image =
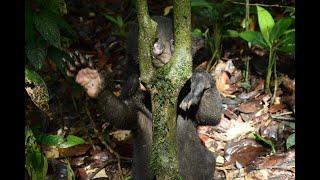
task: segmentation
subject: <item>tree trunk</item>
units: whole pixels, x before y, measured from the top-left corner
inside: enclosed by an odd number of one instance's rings
[[[148,13],[147,0],[137,0],[137,7],[139,27],[139,41],[138,45],[139,51],[140,75],[141,79],[147,86],[151,93],[152,105],[153,130],[152,143],[152,152],[150,165],[157,179],[180,179],[178,168],[177,150],[176,143],[176,135],[177,103],[179,92],[187,80],[191,77],[192,73],[191,37],[191,8],[189,0],[173,0],[174,11],[174,29],[175,45],[174,52],[169,63],[159,68],[152,67],[151,51],[154,40],[156,36],[156,28],[157,24],[150,17]]]

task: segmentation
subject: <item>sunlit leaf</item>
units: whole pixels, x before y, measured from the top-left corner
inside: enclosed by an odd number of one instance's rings
[[[66,148],[74,146],[81,144],[83,144],[86,142],[81,138],[73,135],[69,135],[66,140],[66,141],[61,144],[60,143],[60,148]]]
[[[49,112],[49,105],[48,103],[49,99],[49,95],[47,87],[44,81],[41,77],[40,75],[39,75],[34,71],[27,68],[25,68],[25,88],[27,92],[31,99],[38,108],[45,112]]]
[[[39,143],[49,146],[57,146],[64,140],[62,136],[58,135],[43,135],[39,137],[38,140]]]
[[[192,33],[192,36],[199,37],[201,37],[203,33],[202,33],[200,29],[196,28],[195,28]]]
[[[168,6],[166,7],[165,7],[163,15],[165,16],[168,15],[173,8],[173,6]]]
[[[257,6],[258,20],[259,25],[260,29],[261,32],[265,40],[269,46],[271,46],[270,37],[269,39],[270,33],[271,31],[275,23],[274,24],[274,20],[269,12],[263,8],[259,6]]]

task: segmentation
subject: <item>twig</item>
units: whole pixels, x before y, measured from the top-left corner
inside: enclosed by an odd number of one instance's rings
[[[290,120],[295,120],[295,118],[293,117],[283,117],[284,115],[288,115],[293,113],[291,112],[286,112],[284,113],[276,114],[274,115],[270,114],[271,118],[281,120],[287,120],[292,121]]]
[[[93,127],[95,133],[97,137],[98,137],[100,141],[110,152],[116,156],[118,164],[118,168],[120,175],[121,180],[124,180],[123,174],[120,162],[120,155],[111,148],[103,139],[99,133],[99,131],[94,127],[96,127],[94,122],[91,116],[91,114],[87,106],[84,108],[86,108],[86,112],[88,116]]]
[[[104,168],[110,164],[115,163],[118,161],[116,160],[112,160],[105,162],[102,166],[97,169],[96,171],[89,175],[88,179],[90,180],[93,179],[94,176],[98,173]]]
[[[226,180],[230,180],[230,177],[229,179],[228,174],[226,168],[222,167],[216,167],[217,170],[219,170],[223,171],[226,177]]]
[[[290,6],[285,6],[277,4],[270,5],[257,3],[253,3],[255,4],[247,4],[250,6],[257,6],[268,7],[272,7],[287,8],[295,8]],[[231,3],[236,4],[242,5],[246,5],[246,3],[239,2],[235,1],[231,1]]]

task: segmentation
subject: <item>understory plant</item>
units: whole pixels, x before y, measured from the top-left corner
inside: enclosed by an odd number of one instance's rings
[[[249,42],[254,46],[257,46],[266,50],[269,52],[267,72],[265,82],[265,89],[264,89],[266,93],[270,93],[270,81],[272,72],[272,68],[274,68],[275,80],[276,78],[276,61],[278,52],[289,53],[294,53],[295,47],[295,29],[291,27],[294,23],[294,19],[290,17],[284,17],[279,20],[275,23],[275,22],[270,13],[265,9],[257,5],[258,22],[260,31],[249,31],[241,32],[239,35],[241,38]]]

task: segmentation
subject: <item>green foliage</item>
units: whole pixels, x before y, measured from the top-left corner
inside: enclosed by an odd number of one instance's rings
[[[25,130],[25,158],[26,156],[25,163],[25,167],[28,173],[32,180],[33,180],[45,179],[46,173],[47,175],[48,165],[47,160],[43,154],[41,153],[40,149],[36,143],[35,138],[33,135],[32,130],[27,126]]]
[[[75,180],[75,176],[70,164],[68,160],[67,165],[67,171],[68,179],[66,180]]]
[[[33,66],[36,70],[40,70],[47,55],[47,49],[45,45],[45,41],[41,38],[37,38],[39,39],[35,42],[30,43],[26,44],[25,51],[27,57],[30,61]]]
[[[65,52],[58,49],[54,47],[52,47],[48,49],[48,58],[54,62],[62,74],[65,74],[65,64],[62,60],[63,58],[67,59],[71,57]]]
[[[271,140],[268,140],[262,137],[258,134],[257,133],[253,133],[254,138],[257,142],[258,141],[262,142],[270,147],[272,151],[272,153],[276,153],[275,146],[272,142]]]
[[[226,29],[230,29],[232,27],[236,24],[238,25],[240,21],[239,17],[241,17],[241,13],[243,13],[243,10],[234,5],[227,0],[223,0],[218,2],[210,2],[206,0],[191,0],[192,13],[199,17],[199,26],[206,30],[202,34],[205,38],[205,42],[206,48],[210,49],[212,56],[206,69],[210,69],[214,62],[220,59],[221,54],[222,42],[227,37]],[[200,34],[200,31],[197,30],[197,33]]]
[[[49,95],[47,87],[44,81],[39,74],[34,71],[27,68],[25,68],[25,80],[26,86],[25,88],[32,101],[33,101],[38,108],[45,112],[47,112],[49,109],[48,100],[49,102]],[[29,86],[29,85],[33,85],[34,87]]]
[[[56,146],[63,142],[64,140],[62,136],[56,135],[43,135],[38,138],[37,139],[38,142],[44,145],[49,146]]]
[[[295,49],[295,38],[294,34],[295,30],[293,29],[289,29],[294,22],[294,20],[290,17],[286,17],[281,19],[275,23],[272,17],[268,11],[261,7],[257,6],[258,19],[260,30],[262,32],[255,32],[251,31],[241,32],[239,35],[241,38],[249,42],[253,45],[259,46],[262,48],[269,50],[269,56],[268,69],[266,77],[265,86],[265,92],[271,92],[269,87],[272,69],[275,64],[276,55],[278,51],[288,53],[293,53]]]
[[[119,36],[124,37],[126,36],[125,28],[125,24],[123,18],[120,16],[115,17],[105,14],[104,13],[105,18],[110,21],[114,24],[116,25],[116,30],[112,33]]]
[[[84,144],[85,142],[82,138],[72,135],[70,135],[65,138],[63,136],[57,135],[41,135],[37,138],[37,142],[44,145],[49,146],[55,146],[61,148],[67,148],[75,146],[80,144]]]
[[[86,142],[81,138],[73,135],[69,135],[68,137],[67,135],[66,141],[60,144],[61,149],[62,148],[66,148],[74,146],[81,144],[83,144]]]
[[[259,6],[257,6],[258,20],[259,25],[260,29],[261,32],[265,40],[270,47],[271,45],[270,39],[269,36],[271,35],[269,35],[271,31],[275,24],[273,19],[271,15],[268,11],[263,8]]]
[[[34,17],[34,23],[35,27],[41,35],[49,44],[59,48],[61,47],[60,40],[60,33],[58,25],[54,18],[54,14],[52,14],[52,12],[46,9],[45,9],[41,11],[35,16]]]
[[[292,134],[287,138],[286,143],[286,148],[288,149],[293,146],[295,145],[295,133]]]
[[[75,32],[72,27],[60,16],[66,14],[66,3],[62,0],[39,0],[33,3],[37,3],[37,7],[40,9],[34,10],[31,7],[31,3],[29,0],[26,0],[25,7],[25,43],[26,43],[25,47],[26,55],[31,64],[35,67],[36,70],[41,70],[43,62],[47,56],[47,48],[54,47],[62,51],[61,42],[62,39],[67,39],[64,36],[70,37],[71,43],[77,41],[77,36]]]
[[[25,7],[25,41],[26,43],[30,43],[34,41],[35,41],[35,34],[33,24],[33,15],[34,17],[32,10],[31,11],[31,6],[28,4],[26,4]]]
[[[239,37],[240,37],[245,40],[252,43],[252,45],[255,45],[263,48],[267,48],[268,46],[266,42],[263,37],[263,36],[260,32],[252,31],[247,31],[239,33]]]

